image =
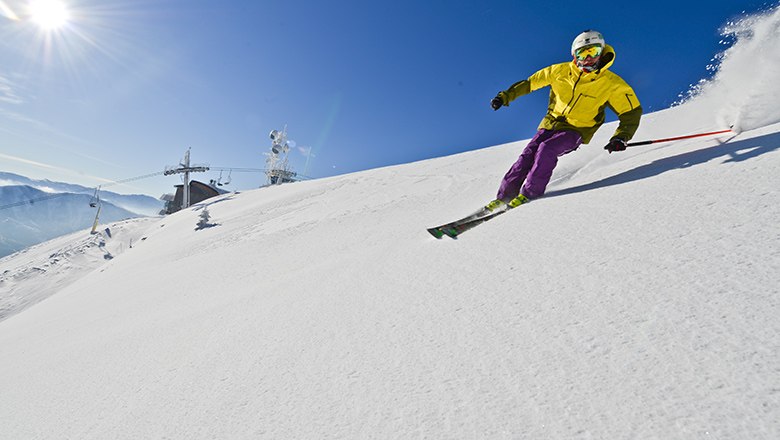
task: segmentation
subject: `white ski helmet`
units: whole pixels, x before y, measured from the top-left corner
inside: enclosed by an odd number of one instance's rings
[[[594,45],[596,44],[601,46],[603,49],[605,46],[605,40],[601,33],[593,30],[586,30],[578,35],[574,40],[571,47],[571,55],[574,56],[577,49],[579,49],[585,46]]]

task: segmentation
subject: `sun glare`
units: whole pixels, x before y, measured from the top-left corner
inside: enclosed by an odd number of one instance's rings
[[[65,3],[59,0],[31,0],[29,4],[29,9],[32,20],[44,30],[54,30],[63,26],[68,22],[69,14]]]

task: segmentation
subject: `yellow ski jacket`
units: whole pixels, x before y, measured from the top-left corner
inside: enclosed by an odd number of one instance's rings
[[[515,98],[550,85],[550,97],[547,112],[539,127],[550,130],[573,130],[581,134],[583,143],[587,144],[605,120],[605,108],[608,107],[618,115],[619,125],[613,136],[627,141],[631,139],[638,128],[642,113],[642,108],[632,88],[618,75],[608,70],[614,62],[616,52],[607,44],[601,58],[601,68],[592,72],[585,72],[579,69],[574,62],[556,64],[540,70],[525,80],[515,83],[507,90],[499,93],[507,107]]]

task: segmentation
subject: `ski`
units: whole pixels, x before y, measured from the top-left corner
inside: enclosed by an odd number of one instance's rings
[[[431,235],[438,239],[442,238],[445,235],[450,235],[445,233],[445,231],[449,231],[458,225],[468,223],[493,214],[493,212],[485,207],[482,208],[467,216],[458,220],[428,229],[427,230]]]
[[[456,239],[461,234],[477,226],[503,214],[514,208],[507,208],[476,219],[464,222],[458,224],[441,230],[441,232],[451,238]]]
[[[430,234],[439,240],[445,235],[455,239],[461,234],[514,208],[513,206],[507,205],[502,206],[493,210],[484,207],[468,216],[456,221],[432,228],[426,229]],[[515,206],[519,206],[530,201],[523,196],[519,204],[518,202]]]

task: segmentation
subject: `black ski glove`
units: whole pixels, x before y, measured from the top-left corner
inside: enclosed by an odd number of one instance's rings
[[[610,142],[603,148],[611,154],[612,152],[623,151],[627,149],[627,143],[623,139],[615,137],[610,140]]]
[[[499,92],[499,94],[491,100],[491,107],[496,111],[505,105],[504,96],[504,92]]]

